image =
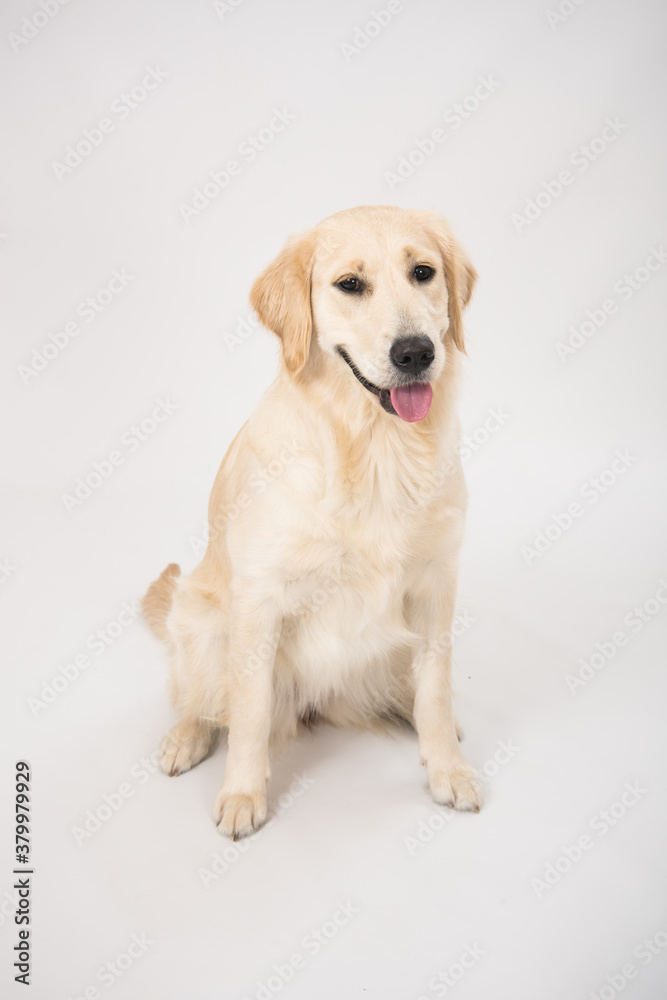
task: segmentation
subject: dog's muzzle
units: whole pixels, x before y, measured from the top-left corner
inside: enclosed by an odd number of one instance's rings
[[[358,381],[370,392],[378,396],[382,408],[387,412],[394,415],[398,415],[391,401],[390,391],[376,386],[364,377],[341,345],[337,347],[338,352],[351,369]]]

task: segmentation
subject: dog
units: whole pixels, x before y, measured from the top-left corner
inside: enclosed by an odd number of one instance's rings
[[[266,818],[270,754],[316,720],[339,726],[376,727],[400,718],[415,728],[433,800],[459,810],[480,811],[479,779],[461,751],[452,707],[451,636],[467,492],[460,462],[457,396],[464,345],[462,315],[478,275],[444,221],[432,211],[370,206],[341,211],[291,240],[255,282],[249,299],[261,323],[281,340],[281,365],[277,378],[231,444],[216,476],[209,503],[209,539],[202,561],[186,579],[172,563],[150,587],[143,601],[144,616],[171,652],[171,693],[181,718],[161,743],[161,766],[168,775],[182,774],[208,756],[221,730],[227,730],[227,766],[213,812],[218,831],[235,839],[254,833]]]

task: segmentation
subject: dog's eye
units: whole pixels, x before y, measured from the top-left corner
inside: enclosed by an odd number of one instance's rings
[[[430,280],[433,276],[435,272],[433,268],[427,265],[420,265],[414,268],[413,274],[416,280],[420,282],[424,282]]]
[[[348,277],[337,283],[338,287],[347,292],[360,292],[362,289],[362,283],[358,278],[352,277]]]

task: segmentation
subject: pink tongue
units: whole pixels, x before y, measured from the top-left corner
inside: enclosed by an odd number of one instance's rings
[[[432,400],[432,389],[429,384],[421,383],[412,384],[390,389],[391,402],[396,412],[406,422],[416,422],[425,418],[429,411]]]

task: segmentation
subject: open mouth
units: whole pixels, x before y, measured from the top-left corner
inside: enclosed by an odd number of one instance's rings
[[[382,408],[390,414],[397,415],[406,422],[417,422],[423,420],[429,412],[432,400],[432,386],[426,382],[412,382],[387,389],[376,386],[363,376],[345,350],[340,346],[336,349],[348,365],[360,383],[370,392],[378,396]]]

